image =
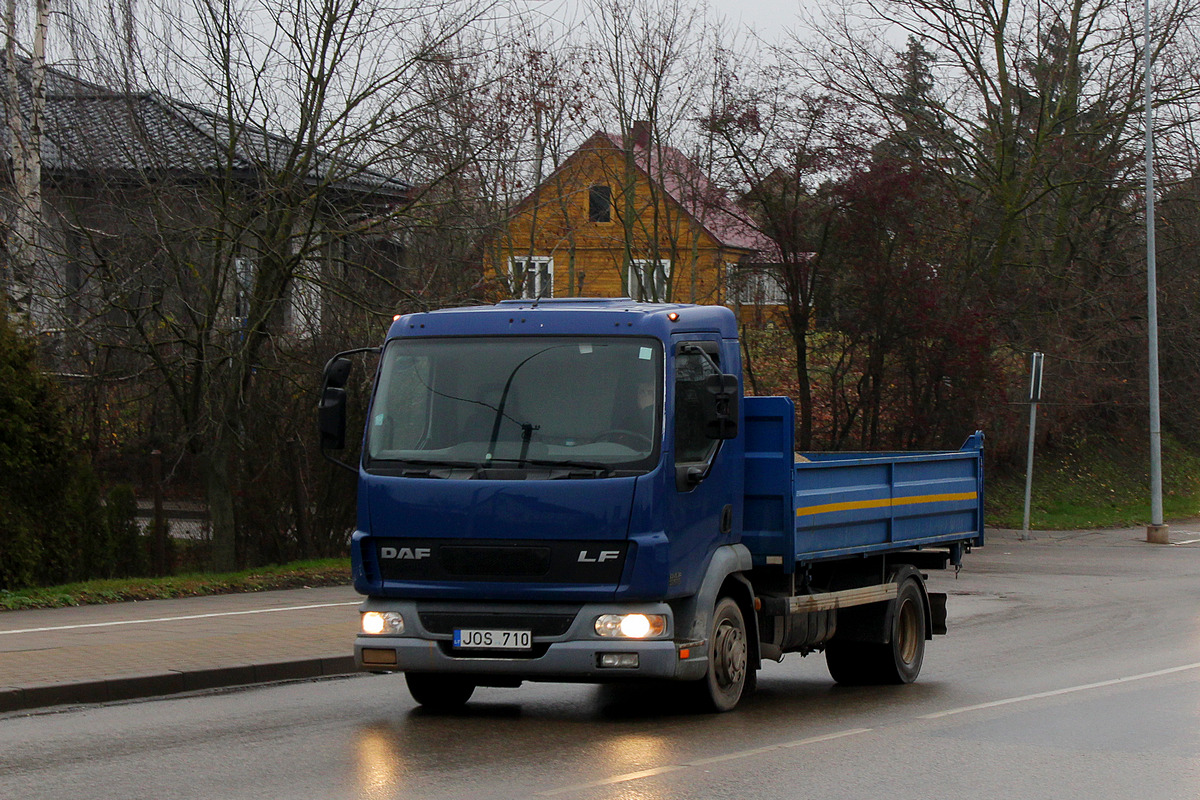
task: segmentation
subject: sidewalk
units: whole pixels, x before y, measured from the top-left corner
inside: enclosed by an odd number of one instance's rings
[[[1014,542],[1048,545],[1069,544],[1100,544],[1112,546],[1137,546],[1162,547],[1166,545],[1152,545],[1147,542],[1147,531],[1145,526],[1125,528],[1067,530],[1063,531],[1047,530],[1034,530],[1029,532],[1028,538],[1022,539],[1023,530],[986,528],[985,543]],[[1169,522],[1169,546],[1200,546],[1200,518]]]
[[[249,684],[353,673],[353,640],[358,628],[358,594],[346,586],[0,613],[0,713],[56,705],[106,702]]]
[[[350,586],[0,613],[0,713],[51,706],[117,701],[226,687],[354,673],[353,641],[358,628],[358,596]],[[1106,530],[1034,531],[1023,541],[1019,530],[987,529],[987,546],[968,556],[972,563],[1027,546],[1041,548],[1101,546],[1158,548],[1167,546],[1146,544],[1144,527]],[[1171,545],[1200,548],[1200,519],[1171,524]]]

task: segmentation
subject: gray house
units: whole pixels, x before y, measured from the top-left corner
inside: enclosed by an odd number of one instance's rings
[[[9,313],[18,315],[48,342],[64,341],[63,351],[77,349],[79,341],[118,336],[124,327],[193,318],[196,325],[218,323],[234,333],[261,312],[280,335],[309,337],[323,330],[329,281],[345,277],[349,254],[376,262],[397,256],[398,235],[381,227],[411,194],[408,182],[360,165],[348,143],[335,143],[333,150],[269,133],[247,119],[238,119],[152,92],[119,92],[49,68],[42,125],[40,218],[32,247],[20,247],[12,168],[0,188],[0,212],[5,220],[2,283]],[[27,123],[32,107],[27,64],[22,63],[19,80],[21,117]],[[9,154],[13,133],[6,117],[0,131]]]

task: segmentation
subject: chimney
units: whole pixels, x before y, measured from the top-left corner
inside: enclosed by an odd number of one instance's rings
[[[640,120],[634,122],[630,134],[633,146],[645,149],[649,147],[651,130],[649,121]]]

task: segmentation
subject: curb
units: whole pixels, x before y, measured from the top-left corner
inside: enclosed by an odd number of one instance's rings
[[[347,675],[359,672],[353,656],[348,655],[185,671],[173,671],[127,675],[103,679],[0,687],[0,713],[63,705],[92,704],[140,699],[192,692],[249,685]]]

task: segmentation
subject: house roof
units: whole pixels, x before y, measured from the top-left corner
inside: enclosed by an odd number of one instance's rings
[[[153,92],[119,92],[72,76],[56,68],[46,69],[46,108],[43,129],[43,169],[51,172],[80,173],[162,171],[184,173],[205,173],[229,168],[248,175],[288,169],[288,156],[294,151],[293,142],[248,123],[234,122],[215,112]],[[327,182],[337,190],[377,196],[382,202],[406,198],[411,186],[406,181],[338,159],[331,154],[317,150],[305,177],[310,183]],[[22,111],[28,115],[32,106],[28,80],[20,81]],[[7,139],[8,129],[4,126],[1,134]]]
[[[715,186],[691,159],[674,147],[666,146],[651,148],[644,143],[635,141],[633,147],[635,165],[640,172],[656,184],[709,234],[724,247],[745,250],[761,258],[768,257],[778,250],[772,241],[746,221],[745,215],[720,187]],[[624,143],[619,135],[598,131],[587,140],[548,178],[516,207],[524,207],[558,174],[588,151],[600,147],[624,151]]]
[[[769,252],[775,247],[770,239],[746,221],[745,214],[728,196],[725,191],[711,182],[695,162],[675,147],[663,145],[652,148],[636,140],[633,146],[635,163],[640,170],[654,181],[710,234],[724,246],[758,252]],[[624,146],[621,136],[601,131],[600,135],[619,151]]]

